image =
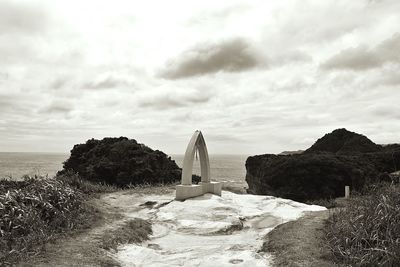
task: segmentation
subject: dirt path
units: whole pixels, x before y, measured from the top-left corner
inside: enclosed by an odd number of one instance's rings
[[[132,219],[132,214],[140,217],[147,207],[142,205],[150,195],[163,195],[171,194],[173,188],[161,187],[159,188],[146,188],[115,192],[113,193],[103,194],[100,198],[91,200],[93,205],[98,208],[102,217],[94,226],[89,229],[65,238],[54,241],[48,244],[44,253],[30,260],[29,263],[20,263],[20,266],[35,266],[48,267],[59,266],[63,267],[76,266],[120,266],[115,259],[115,254],[101,248],[101,241],[104,234],[112,230],[119,228],[127,220]],[[268,234],[268,240],[264,245],[262,251],[274,254],[276,258],[275,262],[277,266],[334,266],[330,262],[323,259],[324,251],[319,250],[321,241],[323,221],[327,218],[329,212],[313,212],[298,220],[281,225]],[[163,196],[158,204],[163,204]]]
[[[92,199],[91,202],[99,211],[102,218],[91,228],[72,235],[72,236],[53,241],[46,245],[45,252],[29,260],[29,262],[21,262],[19,266],[60,267],[102,266],[106,267],[119,266],[118,262],[113,259],[113,254],[108,251],[101,248],[101,239],[106,232],[116,229],[124,223],[128,219],[125,214],[127,211],[132,212],[136,212],[132,208],[133,204],[131,195],[134,194],[165,193],[170,192],[171,188],[142,188],[144,189],[127,190],[104,194],[99,198]],[[137,201],[141,201],[139,198]]]
[[[312,212],[297,220],[280,225],[273,230],[267,235],[266,240],[261,251],[272,253],[274,257],[274,266],[309,267],[328,267],[337,266],[329,260],[329,249],[324,245],[323,234],[324,221],[329,217],[329,210],[326,211]]]

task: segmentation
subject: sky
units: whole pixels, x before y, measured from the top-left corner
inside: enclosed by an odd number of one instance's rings
[[[345,128],[365,135],[379,144],[400,142],[400,0],[356,0],[352,1],[332,0],[281,0],[277,1],[257,0],[148,1],[118,0],[109,1],[89,0],[0,0],[0,151],[69,152],[75,144],[82,143],[91,138],[127,136],[168,154],[183,154],[193,132],[198,129],[202,131],[211,154],[261,154],[308,148],[321,136],[338,128]]]

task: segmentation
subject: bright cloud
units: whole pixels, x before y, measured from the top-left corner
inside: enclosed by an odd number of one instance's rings
[[[203,130],[211,153],[232,153],[255,154],[303,149],[311,145],[317,137],[336,128],[343,127],[365,134],[378,143],[400,142],[396,133],[400,131],[399,114],[392,101],[400,97],[398,73],[400,69],[399,46],[400,2],[393,0],[371,1],[366,0],[348,1],[291,0],[277,1],[248,0],[200,1],[130,1],[126,0],[104,1],[3,0],[0,4],[0,125],[0,151],[69,151],[74,144],[83,142],[87,139],[124,135],[171,154],[183,153],[188,140],[195,129]]]

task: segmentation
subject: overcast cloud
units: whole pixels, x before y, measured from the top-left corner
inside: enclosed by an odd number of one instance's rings
[[[400,97],[400,28],[400,2],[396,0],[371,1],[367,0],[346,1],[342,0],[294,0],[272,1],[255,0],[191,1],[131,1],[125,0],[105,1],[1,0],[0,8],[0,151],[48,151],[67,152],[77,143],[81,143],[92,137],[127,136],[170,154],[183,153],[193,131],[199,129],[203,131],[211,153],[258,154],[308,148],[320,136],[341,126],[365,134],[377,143],[400,142],[400,114],[395,103]]]
[[[218,72],[239,72],[248,70],[253,68],[260,64],[258,61],[260,57],[255,51],[251,51],[247,42],[243,39],[234,39],[214,44],[200,44],[196,47],[186,51],[176,59],[172,60],[165,66],[161,76],[170,79],[184,78],[193,76],[210,74]]]
[[[369,48],[366,44],[357,46],[357,47],[345,49],[343,50],[323,64],[323,67],[327,69],[347,69],[359,71],[382,67],[385,63],[393,63],[397,64],[400,63],[400,33],[395,33],[394,35],[381,43],[375,47]]]

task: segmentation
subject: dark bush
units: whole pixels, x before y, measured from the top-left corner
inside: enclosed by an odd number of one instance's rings
[[[358,153],[377,152],[382,150],[382,146],[378,145],[374,143],[369,139],[366,136],[349,131],[343,128],[344,129],[337,129],[332,132],[325,135],[321,138],[316,141],[315,144],[305,151],[304,153],[327,152],[341,154],[353,154]]]
[[[195,174],[193,174],[192,177],[192,183],[195,184],[199,184],[201,181],[201,176],[199,176]]]
[[[349,185],[354,190],[358,190],[362,188],[367,181],[376,177],[377,172],[373,163],[366,159],[362,159],[358,157],[343,156],[328,154],[303,154],[288,156],[266,155],[249,157],[246,162],[247,173],[246,178],[251,193],[260,194],[273,195],[300,201],[321,199],[325,199],[344,195],[344,189],[345,185]]]
[[[162,152],[157,150],[153,150],[142,144],[137,143],[136,140],[120,137],[118,138],[105,138],[101,140],[91,139],[84,144],[75,145],[71,151],[71,157],[64,163],[63,170],[58,175],[71,171],[76,173],[84,179],[94,182],[99,182],[118,186],[122,187],[130,185],[168,183],[179,181],[180,179],[181,170],[172,159]]]
[[[249,186],[249,193],[273,195],[300,201],[334,198],[344,196],[344,185],[349,185],[352,190],[360,190],[366,185],[382,180],[395,179],[391,176],[381,174],[394,172],[400,164],[400,150],[397,146],[383,147],[376,145],[364,136],[349,132],[343,129],[338,129],[318,140],[315,145],[302,154],[292,155],[275,155],[269,154],[249,157],[246,162],[246,180]],[[374,151],[376,152],[361,153],[366,151]]]

